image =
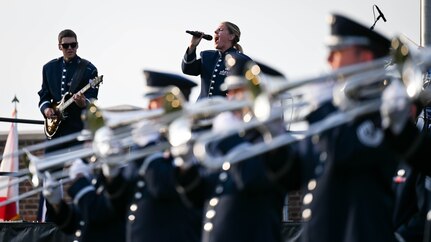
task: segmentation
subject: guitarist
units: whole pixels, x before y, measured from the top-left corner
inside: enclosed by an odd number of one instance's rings
[[[58,48],[62,53],[62,57],[57,58],[50,61],[44,65],[42,70],[43,78],[41,89],[38,93],[40,98],[39,104],[39,108],[45,119],[54,119],[58,117],[62,117],[55,134],[46,138],[53,139],[81,131],[83,128],[83,123],[81,119],[81,114],[91,99],[97,99],[98,92],[98,88],[90,88],[84,93],[78,92],[88,84],[90,79],[97,77],[98,73],[96,67],[88,61],[79,57],[77,54],[78,45],[77,36],[73,30],[65,29],[58,34]],[[65,143],[54,147],[50,147],[45,150],[45,154],[58,150],[67,148],[77,144],[77,141],[73,142]],[[73,103],[66,108],[63,113],[59,113],[57,107],[61,105],[62,99],[68,99],[73,98]]]

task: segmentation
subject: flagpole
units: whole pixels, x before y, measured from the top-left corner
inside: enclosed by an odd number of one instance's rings
[[[14,99],[13,97],[12,103],[14,103],[14,107],[15,117],[13,118],[17,119],[17,103],[19,103],[19,101],[15,93]],[[14,123],[16,123],[15,121]]]
[[[0,122],[5,122],[18,123],[35,124],[44,124],[44,121],[42,120],[23,119],[19,119],[18,120],[17,115],[13,118],[0,117]],[[14,111],[17,112],[17,103],[20,103],[15,94],[14,100],[13,98],[12,103],[14,103],[15,107]]]

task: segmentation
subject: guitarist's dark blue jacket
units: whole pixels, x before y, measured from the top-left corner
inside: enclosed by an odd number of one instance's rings
[[[52,60],[43,66],[43,80],[41,89],[38,93],[40,97],[39,108],[44,116],[43,110],[48,107],[58,103],[67,92],[76,93],[89,83],[89,80],[94,78],[98,75],[96,67],[92,64],[90,62],[86,65],[84,73],[81,80],[73,80],[76,70],[83,59],[77,56],[67,63],[62,57]],[[77,132],[83,129],[83,123],[81,120],[81,113],[84,109],[79,107],[73,102],[65,111],[68,117],[60,123],[60,126],[53,138],[58,137]],[[98,88],[90,88],[85,93],[88,102],[92,99],[97,99],[98,92]],[[73,83],[76,81],[80,83]]]

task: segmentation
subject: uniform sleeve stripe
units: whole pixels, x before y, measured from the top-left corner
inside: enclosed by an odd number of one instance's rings
[[[95,191],[94,187],[92,186],[87,186],[85,187],[78,192],[74,198],[73,202],[74,202],[75,205],[78,205],[79,204],[79,200],[86,194],[89,192],[94,191]]]
[[[162,158],[163,158],[163,153],[159,152],[157,152],[147,157],[144,161],[139,170],[139,175],[144,176],[146,172],[147,169],[152,162],[157,159]]]
[[[196,57],[194,58],[190,61],[187,61],[186,58],[183,58],[183,62],[186,64],[189,64],[194,62],[195,60],[196,62]]]
[[[44,102],[39,105],[39,109],[41,109],[43,105],[47,104],[51,104],[50,103],[49,101],[46,101]],[[42,111],[43,111],[43,110],[42,109]]]

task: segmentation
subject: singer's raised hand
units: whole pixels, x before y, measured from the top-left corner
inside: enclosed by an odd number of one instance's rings
[[[192,38],[189,46],[189,51],[187,52],[191,53],[194,52],[196,48],[200,43],[203,37],[203,33],[201,31],[202,35],[200,37],[193,35],[192,34]]]

